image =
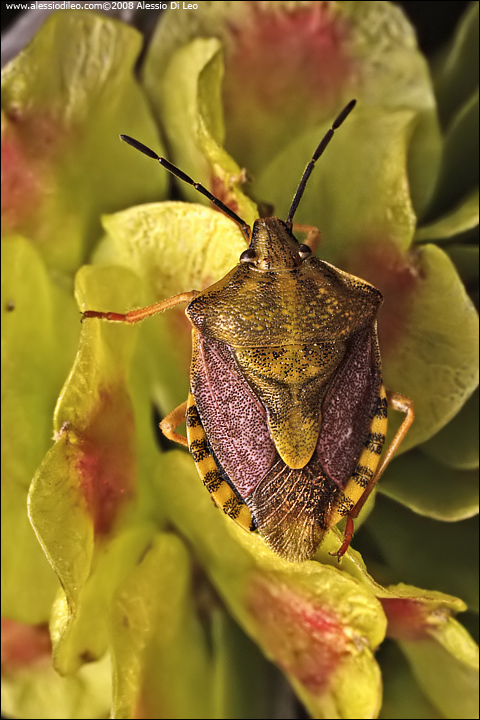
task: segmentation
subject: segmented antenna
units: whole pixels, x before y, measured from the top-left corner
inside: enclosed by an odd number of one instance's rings
[[[293,218],[303,194],[308,180],[314,168],[316,162],[323,153],[333,136],[336,129],[337,130],[356,105],[356,100],[352,99],[339,114],[333,122],[331,127],[324,136],[320,142],[305,170],[302,177],[293,199],[287,219],[286,223],[291,229]]]
[[[209,199],[218,208],[237,223],[238,223],[247,240],[250,241],[250,234],[251,230],[249,225],[219,199],[212,194],[202,185],[196,182],[185,173],[166,159],[160,156],[148,147],[127,135],[121,134],[120,138],[125,142],[152,159],[156,160],[171,173],[178,178],[194,187],[199,192]]]

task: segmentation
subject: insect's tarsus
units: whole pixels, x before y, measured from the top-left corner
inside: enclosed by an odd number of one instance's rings
[[[332,138],[335,132],[340,126],[356,105],[356,100],[354,99],[348,103],[335,119],[330,128],[320,142],[305,170],[297,189],[290,208],[286,223],[290,228],[292,225],[292,220],[305,189],[308,180],[316,162],[322,154]]]
[[[239,224],[248,242],[250,241],[250,235],[251,231],[250,226],[226,205],[201,184],[196,182],[189,176],[166,159],[160,156],[151,149],[140,142],[127,135],[121,134],[120,138],[125,142],[144,154],[149,157],[156,160],[172,174],[181,180],[193,186],[199,192],[209,199],[212,203],[237,223]]]

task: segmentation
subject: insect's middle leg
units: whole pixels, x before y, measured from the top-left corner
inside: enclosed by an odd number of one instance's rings
[[[186,401],[169,413],[159,424],[159,426],[165,436],[170,440],[188,447],[188,442],[186,437],[176,432],[176,430],[186,419],[187,405],[187,401]]]

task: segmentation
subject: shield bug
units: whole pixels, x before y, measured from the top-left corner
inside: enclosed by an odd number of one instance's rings
[[[286,222],[274,217],[257,219],[251,229],[240,217],[182,171],[136,140],[123,135],[121,139],[155,160],[180,179],[192,185],[239,225],[249,244],[236,265],[224,278],[201,292],[193,290],[124,314],[88,310],[82,316],[132,324],[182,303],[188,303],[185,312],[191,324],[193,345],[188,399],[159,424],[167,438],[189,447],[201,478],[218,506],[245,529],[258,532],[276,553],[294,563],[312,557],[326,532],[346,516],[345,538],[336,555],[340,558],[349,546],[353,530],[353,522],[413,422],[413,403],[399,394],[386,392],[383,384],[375,318],[383,299],[376,287],[317,258],[309,244],[299,243],[293,234],[293,218],[314,165],[355,104],[352,100],[341,112],[319,144],[299,183]],[[405,413],[405,418],[381,460],[385,440],[388,405]],[[186,420],[187,438],[175,431]]]

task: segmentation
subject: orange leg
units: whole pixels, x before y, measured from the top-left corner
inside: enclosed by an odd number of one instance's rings
[[[360,499],[349,514],[352,519],[357,518],[365,503],[372,491],[408,432],[414,420],[414,408],[413,401],[398,393],[391,392],[387,391],[387,395],[388,405],[395,410],[405,413],[405,417],[381,460],[374,476]]]
[[[387,391],[387,398],[389,406],[395,410],[405,413],[405,417],[381,460],[371,481],[354,507],[347,515],[343,542],[337,553],[331,553],[340,559],[345,553],[349,546],[353,537],[354,521],[358,516],[371,493],[408,432],[414,420],[414,405],[412,400],[398,393],[391,392]]]
[[[149,306],[130,311],[124,314],[113,312],[105,312],[89,310],[82,313],[82,320],[92,318],[98,318],[110,321],[123,322],[128,324],[132,324],[141,321],[146,318],[157,314],[183,303],[189,303],[198,295],[198,291],[194,290],[165,299]]]
[[[198,295],[198,291],[194,290],[193,291],[182,293],[149,306],[130,311],[124,314],[113,312],[105,312],[88,310],[83,313],[82,320],[86,319],[95,318],[131,324],[141,321],[146,318],[157,314],[183,303],[189,303]],[[188,447],[187,438],[175,432],[176,428],[184,422],[186,416],[187,402],[185,402],[168,414],[161,422],[159,426],[163,433],[168,439]]]
[[[163,433],[168,439],[188,447],[188,443],[187,438],[176,432],[177,427],[186,421],[187,401],[186,401],[170,412],[159,424],[159,426]]]
[[[315,227],[310,225],[298,224],[295,223],[292,228],[295,233],[299,232],[306,233],[306,237],[303,243],[310,247],[313,253],[315,253],[319,246],[321,241],[321,234],[319,230]]]

